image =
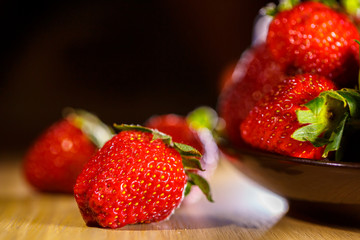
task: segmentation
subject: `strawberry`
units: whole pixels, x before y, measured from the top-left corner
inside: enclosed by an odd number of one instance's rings
[[[317,159],[321,159],[324,152],[324,147],[315,147],[310,141],[301,141],[297,140],[292,137],[293,133],[303,125],[298,121],[296,111],[307,109],[302,105],[317,97],[321,92],[337,88],[332,81],[321,76],[310,74],[303,75],[297,75],[286,79],[272,92],[267,95],[256,104],[247,117],[240,125],[241,136],[246,142],[254,147],[273,152],[295,157]]]
[[[266,45],[262,44],[251,47],[243,53],[236,67],[232,76],[232,82],[219,96],[217,108],[220,116],[226,124],[225,127],[225,134],[230,141],[235,145],[241,145],[242,141],[239,130],[239,126],[257,102],[275,86],[284,79],[285,75],[283,70],[279,64],[273,60]]]
[[[217,145],[213,136],[213,130],[217,123],[217,114],[213,109],[204,106],[196,109],[191,112],[186,116],[183,116],[174,114],[154,115],[146,121],[145,126],[151,128],[156,129],[171,136],[174,141],[192,146],[193,148],[198,149],[203,156],[200,160],[201,165],[206,171],[199,172],[200,175],[206,179],[209,180],[216,168],[219,158],[219,154]],[[189,196],[185,199],[184,203],[194,203],[200,198],[201,192],[194,189]]]
[[[99,226],[107,228],[119,228],[128,224],[158,222],[167,219],[181,203],[190,186],[196,184],[203,190],[209,200],[212,201],[209,186],[203,178],[187,169],[201,169],[198,159],[201,155],[196,149],[184,144],[173,142],[170,136],[153,129],[131,125],[114,125],[121,131],[105,144],[91,159],[86,165],[78,178],[74,188],[75,198],[83,218],[88,226]]]
[[[98,118],[91,114],[81,110],[68,112],[65,117],[55,123],[43,132],[34,142],[29,148],[24,158],[23,166],[24,174],[28,183],[39,191],[54,192],[73,193],[73,189],[78,175],[85,164],[102,144],[112,136],[111,130],[107,126],[100,122]]]
[[[348,16],[321,3],[312,1],[307,1],[300,3],[289,9],[278,12],[270,24],[266,42],[275,60],[283,65],[287,73],[308,73],[319,74],[333,80],[339,87],[355,87],[359,68],[359,47],[355,40],[360,38],[359,32],[354,24]]]

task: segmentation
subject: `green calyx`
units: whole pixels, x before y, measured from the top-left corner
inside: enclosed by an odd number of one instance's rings
[[[160,139],[167,145],[176,149],[180,154],[182,158],[182,162],[185,172],[188,177],[187,184],[185,191],[185,197],[190,191],[192,185],[197,185],[209,201],[213,202],[211,195],[210,187],[207,181],[202,177],[196,173],[197,170],[204,171],[202,167],[199,159],[201,159],[202,155],[198,150],[188,145],[171,141],[172,137],[155,129],[144,127],[140,125],[114,124],[115,128],[120,131],[128,131],[132,130],[151,133],[153,136],[153,140]]]
[[[354,89],[349,89],[345,88],[337,91],[331,90],[322,92],[318,97],[305,104],[306,110],[297,110],[296,112],[299,123],[306,125],[296,130],[292,135],[293,138],[299,141],[309,141],[316,147],[326,146],[323,155],[324,159],[328,156],[329,152],[339,150],[342,142],[342,138],[346,127],[353,122],[358,120],[360,115],[360,92]]]
[[[185,191],[185,196],[189,194],[192,186],[194,185],[198,186],[205,195],[209,202],[214,202],[210,193],[210,187],[206,179],[199,175],[193,172],[187,171],[185,171],[188,177],[188,182]]]
[[[81,109],[65,108],[63,111],[63,116],[71,122],[78,128],[94,143],[97,148],[101,148],[105,143],[113,137],[114,133],[112,129],[104,123],[95,115],[87,111]]]

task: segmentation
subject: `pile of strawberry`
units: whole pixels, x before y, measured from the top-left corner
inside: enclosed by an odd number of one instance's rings
[[[232,82],[221,92],[218,108],[220,115],[226,122],[225,133],[232,144],[241,147],[248,146],[288,156],[313,159],[334,158],[339,161],[348,150],[351,135],[358,127],[360,96],[358,89],[359,63],[359,45],[360,35],[352,16],[339,4],[333,1],[327,4],[316,1],[281,1],[279,6],[273,6],[262,9],[272,15],[265,40],[258,41],[242,55],[234,71]]]
[[[219,100],[219,113],[226,124],[225,129],[228,139],[236,146],[248,146],[290,156],[317,159],[328,158],[333,151],[339,160],[352,144],[360,125],[358,121],[360,112],[360,94],[357,89],[359,66],[359,44],[360,36],[356,25],[337,3],[334,8],[321,3],[310,1],[294,4],[295,0],[281,1],[279,7],[266,8],[273,16],[266,39],[259,41],[243,54],[235,69],[232,82],[224,84]],[[150,117],[145,123],[145,127],[137,125],[114,125],[117,132],[104,124],[95,116],[84,111],[72,111],[45,131],[28,150],[24,160],[24,174],[29,183],[39,191],[73,193],[86,224],[110,228],[119,228],[128,224],[156,222],[169,218],[175,209],[179,207],[194,185],[212,202],[211,190],[207,181],[217,164],[218,150],[213,137],[213,130],[218,125],[216,112],[208,108],[200,108],[185,117],[171,114]]]

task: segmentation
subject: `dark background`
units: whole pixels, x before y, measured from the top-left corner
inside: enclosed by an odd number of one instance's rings
[[[8,0],[0,2],[0,24],[1,34],[0,57],[0,152],[11,151],[22,152],[41,131],[60,118],[62,109],[68,106],[85,109],[96,114],[106,123],[143,123],[150,115],[168,113],[185,114],[201,105],[207,105],[215,108],[219,91],[219,82],[226,67],[235,62],[250,44],[253,22],[259,10],[267,1],[220,0],[208,1],[203,0],[163,1],[57,1],[42,1]]]

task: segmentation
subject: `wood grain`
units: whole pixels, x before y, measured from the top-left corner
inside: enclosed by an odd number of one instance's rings
[[[299,239],[360,239],[360,228],[353,228],[334,226],[327,226],[322,224],[304,221],[286,216],[288,208],[287,202],[282,198],[272,194],[253,183],[238,172],[226,161],[222,159],[214,176],[211,181],[215,203],[208,203],[205,199],[201,199],[196,203],[182,205],[169,220],[157,223],[132,225],[119,229],[114,230],[91,227],[87,227],[82,219],[73,196],[62,194],[46,194],[36,192],[24,181],[21,170],[21,157],[14,155],[1,156],[0,167],[0,239],[98,239],[120,239],[124,240],[151,239]]]

